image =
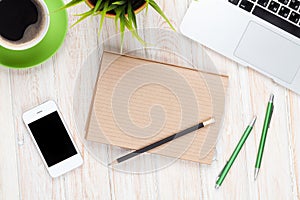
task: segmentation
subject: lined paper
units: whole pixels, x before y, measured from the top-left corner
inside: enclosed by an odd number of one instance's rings
[[[87,123],[87,128],[86,140],[114,145],[121,147],[135,150],[155,142],[212,117],[216,118],[216,124],[199,130],[177,139],[149,152],[207,164],[211,164],[214,154],[216,142],[223,115],[224,93],[227,87],[228,77],[179,66],[165,64],[140,58],[104,52],[98,80],[96,86],[93,102],[91,106],[89,119]]]

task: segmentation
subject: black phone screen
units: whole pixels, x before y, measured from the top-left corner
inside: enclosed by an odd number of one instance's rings
[[[59,115],[57,111],[55,111],[29,124],[28,125],[33,135],[40,150],[43,155],[48,167],[50,167],[72,156],[77,154],[77,152]]]

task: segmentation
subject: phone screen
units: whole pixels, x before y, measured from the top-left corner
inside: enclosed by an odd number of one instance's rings
[[[29,124],[28,125],[33,135],[40,150],[43,155],[48,167],[50,167],[72,156],[77,154],[77,152],[59,115],[57,111],[55,111]]]

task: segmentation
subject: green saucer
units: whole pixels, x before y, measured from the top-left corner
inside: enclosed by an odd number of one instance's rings
[[[63,1],[59,0],[44,0],[47,5],[50,13],[50,22],[49,29],[44,39],[40,43],[33,47],[29,49],[18,51],[13,50],[9,50],[1,46],[0,49],[0,66],[4,66],[12,68],[27,68],[35,66],[40,64],[44,62],[52,56],[59,48],[62,44],[65,38],[67,32],[68,24],[67,12],[65,10],[57,12],[53,12],[64,5]]]

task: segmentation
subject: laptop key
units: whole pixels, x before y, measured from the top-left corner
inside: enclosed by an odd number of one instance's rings
[[[269,4],[268,8],[270,11],[271,9],[271,11],[276,13],[278,10],[280,6],[280,4],[274,1],[273,1]]]
[[[229,0],[229,2],[235,5],[237,5],[238,4],[240,0]]]
[[[269,1],[270,0],[258,0],[258,2],[257,3],[262,6],[266,7],[268,5]]]
[[[266,21],[291,34],[295,36],[300,39],[300,27],[291,23],[280,17],[275,15],[272,13],[256,5],[252,13],[256,16]]]
[[[289,7],[295,10],[298,10],[300,5],[300,1],[296,0],[291,0],[290,5],[289,3]]]
[[[239,6],[241,8],[249,12],[251,11],[254,5],[253,3],[247,0],[242,0]]]
[[[289,2],[289,0],[278,0],[279,2],[285,4],[286,6]]]
[[[282,6],[279,11],[279,15],[285,18],[287,18],[290,12],[290,9],[286,7]]]
[[[289,19],[291,21],[295,23],[298,23],[300,18],[300,15],[293,11],[290,16]]]

